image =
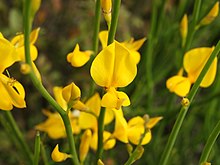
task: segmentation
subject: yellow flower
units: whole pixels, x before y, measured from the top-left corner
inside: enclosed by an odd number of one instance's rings
[[[32,62],[32,68],[38,79],[41,81],[41,76],[34,62],[37,58],[38,54],[38,51],[35,45],[34,45],[37,39],[39,34],[40,28],[36,28],[38,29],[33,30],[30,35],[30,54]],[[20,59],[20,61],[25,62],[25,56],[24,39],[24,35],[22,34],[18,34],[20,35],[15,36],[11,41],[12,44],[16,50]],[[30,72],[30,68],[26,67],[26,68],[23,67],[22,73],[25,73]]]
[[[189,51],[184,55],[183,64],[184,68],[187,73],[187,77],[185,77],[181,75],[176,75],[168,79],[166,83],[167,88],[172,92],[173,92],[182,97],[186,96],[190,90],[191,84],[195,83],[198,77],[214,49],[212,46],[212,48],[206,47],[202,47],[200,48],[196,48]],[[213,82],[215,78],[217,69],[217,58],[215,58],[203,79],[200,85],[200,87],[209,87]]]
[[[177,76],[174,76],[170,78],[166,81],[166,87],[170,90],[168,91],[173,92],[179,96],[183,97],[187,95],[189,92],[191,85],[191,84],[190,80],[186,77],[175,75]]]
[[[130,50],[131,55],[136,63],[137,64],[139,63],[141,56],[139,52],[138,51],[146,40],[146,38],[144,38],[134,41],[134,38],[132,38],[128,41],[122,42],[123,45]]]
[[[0,73],[3,73],[5,69],[12,65],[14,63],[18,61],[19,61],[19,56],[18,58],[17,52],[13,45],[6,39],[5,39],[1,33],[0,38],[0,59],[1,63],[0,68]]]
[[[45,110],[42,112],[48,117],[46,121],[35,126],[35,130],[36,129],[40,131],[46,132],[50,138],[54,139],[65,138],[66,136],[65,127],[62,120],[61,116],[57,112],[53,113],[49,111]],[[75,115],[74,110],[73,112],[69,112],[69,116],[72,128],[73,134],[79,134],[80,130],[80,128],[78,124],[78,117],[79,116]]]
[[[93,79],[98,85],[106,88],[115,87],[115,88],[120,87],[124,87],[128,85],[132,82],[135,77],[137,73],[137,68],[135,63],[131,57],[130,54],[129,50],[116,41],[114,41],[114,42],[105,48],[97,55],[92,64],[90,72]]]
[[[217,16],[219,12],[219,2],[218,0],[209,12],[201,21],[199,24],[200,25],[206,25],[211,23]]]
[[[132,82],[135,77],[137,73],[137,67],[135,62],[131,56],[130,51],[121,44],[116,41],[113,42],[113,43],[109,45],[105,48],[97,55],[92,64],[90,72],[93,79],[98,85],[103,87],[107,89],[107,93],[109,93],[104,97],[107,98],[112,98],[111,102],[116,103],[113,107],[119,109],[120,107],[126,99],[128,99],[127,95],[123,93],[112,92],[112,88],[123,87],[127,86],[128,85]],[[107,102],[106,101],[102,101],[102,105],[105,106]],[[121,98],[116,99],[119,96],[124,96]],[[128,105],[127,101],[125,105]]]
[[[51,157],[53,161],[57,162],[61,162],[66,160],[66,159],[71,157],[72,156],[65,153],[59,151],[59,149],[58,144],[57,144],[51,154]]]
[[[0,59],[1,63],[0,68],[0,89],[1,93],[0,98],[0,109],[5,110],[12,110],[14,105],[15,107],[22,108],[26,107],[26,104],[24,99],[25,97],[25,92],[23,87],[19,82],[12,78],[10,78],[2,74],[6,68],[10,67],[12,64],[20,60],[15,49],[11,43],[3,37],[3,36],[0,32]]]
[[[98,137],[97,133],[98,129],[97,117],[98,118],[101,108],[101,99],[98,93],[97,93],[90,98],[88,100],[85,104],[86,107],[87,105],[87,110],[82,111],[80,112],[79,121],[79,125],[81,129],[90,130],[92,131],[92,137],[91,141],[90,146],[93,150],[97,150]],[[111,137],[111,133],[104,131],[103,133],[103,137],[104,149],[107,150],[113,148],[115,144],[115,139],[112,139]],[[110,109],[106,109],[106,115],[105,113],[104,123],[105,125],[109,123],[113,120],[114,116],[112,110]]]
[[[11,40],[11,43],[15,48],[18,53],[18,55],[21,61],[25,62],[25,58],[24,43],[24,35],[22,34],[20,34],[16,36]],[[40,28],[36,28],[38,29],[33,30],[30,35],[30,50],[31,60],[34,61],[35,61],[38,55],[38,51],[35,45],[34,45],[37,39],[39,34]]]
[[[106,94],[104,94],[104,95],[101,102],[101,105],[104,107],[119,109],[122,107],[120,106],[129,106],[130,104],[130,100],[126,93],[117,91],[116,92],[115,88],[112,88],[108,89],[108,90]]]
[[[124,143],[128,143],[128,127],[127,122],[123,115],[123,113],[121,109],[117,110],[115,110],[113,109],[115,116],[115,126],[113,134],[113,138],[114,137]]]
[[[22,108],[26,107],[26,104],[24,99],[25,97],[25,92],[23,87],[19,82],[12,78],[9,78],[3,74],[0,73],[0,88],[1,92],[0,99],[0,109],[5,110],[11,110],[13,109],[13,105],[18,108]]]
[[[154,127],[162,118],[163,117],[160,117],[150,118],[149,121],[146,122],[142,117],[138,116],[133,118],[128,121],[128,138],[130,142],[136,145],[138,145],[143,134],[146,128],[147,130],[145,131],[147,131],[144,137],[143,138],[141,145],[144,145],[150,142],[151,138],[152,138],[151,131],[150,129]]]
[[[62,89],[62,95],[64,99],[68,104],[69,109],[70,108],[78,101],[79,101],[79,100],[81,96],[81,92],[78,86],[77,86],[73,83],[71,83],[71,84],[67,86]]]
[[[129,50],[132,57],[136,63],[137,64],[139,63],[140,59],[140,53],[138,51],[146,40],[146,38],[144,38],[134,41],[134,38],[132,38],[128,41],[125,41],[121,43],[124,46]],[[108,35],[108,31],[101,31],[99,34],[99,38],[102,45],[103,50],[106,46],[107,48]]]
[[[65,138],[66,136],[65,127],[63,123],[62,119],[59,114],[60,113],[54,112],[56,113],[52,113],[46,110],[43,111],[43,112],[48,118],[45,122],[38,124],[35,128],[38,130],[46,132],[50,138],[54,139]],[[74,111],[70,111],[68,115],[69,115],[70,120],[72,128],[73,133],[75,134],[79,134],[81,130],[78,123],[79,113],[79,111],[77,110],[72,110]],[[63,97],[63,89],[65,88],[59,87],[54,87],[54,95],[56,100],[61,107],[65,110],[68,108],[67,103]],[[66,90],[65,92],[67,92]]]
[[[91,54],[92,56],[93,51],[88,50],[86,51],[80,51],[79,44],[78,44],[74,47],[76,48],[72,51],[74,52],[69,53],[67,56],[67,61],[74,67],[80,67],[87,63],[89,61]]]
[[[209,58],[214,49],[214,47],[210,48],[211,47],[202,47],[200,48],[196,48],[191,50],[187,52],[184,56],[183,64],[184,68],[188,74],[189,80],[190,78],[191,83],[194,83],[198,77],[207,61]],[[217,69],[217,57],[215,57],[215,58],[209,69],[203,79],[200,85],[202,87],[206,87],[210,86],[213,82],[215,78]]]

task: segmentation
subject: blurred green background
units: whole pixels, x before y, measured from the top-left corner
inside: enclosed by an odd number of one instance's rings
[[[181,54],[181,38],[179,32],[179,23],[184,13],[188,14],[190,23],[193,6],[194,1],[186,0],[170,0],[165,2],[165,7],[158,10],[157,24],[154,37],[153,61],[152,68],[154,84],[153,91],[153,98],[150,103],[145,100],[151,94],[145,89],[146,77],[146,58],[143,54],[138,69],[138,74],[134,82],[125,89],[128,93],[131,99],[132,105],[124,110],[125,115],[128,119],[134,116],[148,114],[151,116],[162,116],[165,118],[152,130],[153,138],[150,144],[146,145],[144,154],[140,160],[135,163],[140,165],[144,164],[157,165],[166,142],[180,108],[180,98],[171,93],[167,90],[165,85],[167,79],[177,73],[180,68]],[[82,50],[92,49],[93,35],[93,28],[95,4],[95,0],[42,0],[41,6],[35,18],[34,24],[34,28],[41,27],[39,37],[36,43],[39,53],[36,63],[41,73],[44,84],[51,94],[53,86],[64,86],[73,81],[82,89],[82,99],[86,100],[89,94],[92,80],[89,73],[90,62],[85,66],[81,68],[73,68],[66,60],[66,55],[74,49],[76,42],[80,44]],[[208,136],[220,118],[219,98],[220,92],[220,79],[219,72],[217,72],[216,80],[210,88],[200,90],[200,91],[191,107],[181,130],[172,154],[170,164],[173,165],[192,165],[197,164],[201,153]],[[118,41],[128,40],[131,36],[137,39],[148,37],[151,25],[152,1],[148,0],[144,1],[122,0],[121,8],[116,37]],[[21,82],[25,86],[26,94],[27,108],[23,110],[14,109],[13,114],[19,126],[24,133],[28,142],[33,149],[35,133],[34,126],[46,119],[41,112],[43,108],[51,109],[47,102],[43,99],[33,86],[30,80],[27,76],[21,75],[18,70],[19,66],[15,65],[9,69],[11,75]],[[22,27],[22,5],[21,0],[0,0],[0,32],[9,40],[18,33],[23,32]],[[209,25],[199,29],[195,35],[191,48],[198,47],[215,45],[220,38],[220,20],[219,15],[214,22]],[[10,132],[5,131],[0,124],[0,164],[22,164],[22,160],[19,161],[19,153],[10,140]],[[104,156],[106,165],[114,164],[119,165],[126,161],[128,155],[124,144],[117,142],[118,145],[112,150],[105,152]],[[50,140],[46,135],[42,133],[42,139],[44,140],[47,153],[49,157],[51,151],[55,144],[65,142],[65,139],[57,140]],[[210,159],[213,164],[220,164],[220,159],[218,155],[220,154],[219,142],[218,140],[213,149]],[[200,19],[206,14],[217,0],[203,0]],[[108,29],[102,17],[100,28],[102,30]],[[140,51],[144,54],[148,41],[146,41]],[[5,122],[3,113],[1,111],[1,123]],[[158,1],[159,7],[162,1]],[[69,164],[67,160],[64,164]]]

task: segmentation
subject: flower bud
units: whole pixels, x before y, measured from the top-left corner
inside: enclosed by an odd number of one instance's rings
[[[102,12],[106,21],[108,25],[111,23],[111,19],[112,5],[112,0],[101,0],[101,4]]]
[[[199,24],[203,26],[203,25],[207,25],[211,23],[217,16],[219,12],[219,2],[218,0],[209,12],[201,21]]]
[[[31,10],[33,17],[38,10],[40,6],[41,2],[41,0],[32,0],[31,6]]]
[[[23,74],[29,74],[31,70],[31,69],[30,65],[26,63],[22,63],[20,68],[20,72]]]
[[[181,21],[180,26],[180,32],[182,39],[182,45],[185,45],[185,41],[187,36],[188,30],[188,21],[187,14],[184,14],[184,15]]]
[[[68,103],[68,107],[72,107],[80,98],[81,96],[81,92],[78,86],[77,86],[73,83],[71,83],[71,84],[63,88],[62,93],[64,100]]]

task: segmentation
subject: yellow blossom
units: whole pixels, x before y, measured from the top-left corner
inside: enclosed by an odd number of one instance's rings
[[[0,59],[1,63],[0,68],[0,73],[3,73],[3,71],[14,63],[18,61],[19,61],[19,55],[18,57],[17,52],[13,45],[6,39],[5,39],[1,33],[0,38]]]
[[[51,157],[53,161],[58,162],[62,162],[66,160],[66,159],[71,157],[71,156],[65,153],[59,151],[59,149],[58,144],[57,144],[51,154]]]
[[[53,113],[47,110],[44,110],[43,113],[48,117],[46,121],[35,126],[36,129],[40,131],[46,132],[50,138],[54,139],[65,138],[66,136],[65,126],[64,125],[61,117],[58,112]],[[71,124],[72,130],[72,132],[75,134],[79,134],[80,130],[80,128],[78,124],[78,116],[74,116],[74,110],[73,112],[69,112],[69,116]]]
[[[144,132],[145,132],[145,128],[146,130],[147,128],[145,136],[143,137],[141,145],[144,145],[150,142],[151,138],[152,138],[151,131],[150,129],[156,125],[162,118],[163,117],[160,117],[150,118],[148,122],[145,121],[142,117],[138,116],[133,118],[128,121],[128,138],[130,142],[136,145],[138,145]]]
[[[109,88],[107,92],[103,97],[101,103],[102,106],[104,107],[113,108],[120,109],[122,105],[123,106],[129,106],[130,104],[130,100],[126,93],[117,91],[116,92],[115,88],[110,88],[110,90]]]
[[[70,84],[62,89],[62,93],[64,100],[68,103],[68,107],[70,107],[70,108],[79,100],[81,96],[81,92],[78,86],[77,86],[73,83]]]
[[[143,38],[135,41],[134,38],[131,38],[131,39],[127,41],[121,42],[121,44],[127,48],[130,52],[131,57],[132,57],[136,64],[138,64],[140,60],[141,57],[139,52],[138,51],[146,40],[146,38]],[[102,45],[103,50],[106,46],[107,48],[108,35],[108,31],[101,31],[99,34],[99,38]]]
[[[48,117],[46,121],[35,126],[36,129],[42,131],[46,132],[50,138],[54,139],[65,138],[66,136],[65,127],[62,120],[62,119],[58,112],[52,113],[50,111],[44,110],[43,113]],[[70,119],[72,130],[73,133],[75,134],[79,134],[81,129],[80,128],[78,123],[79,117],[79,111],[77,110],[72,110],[74,111],[70,111],[68,115]],[[61,87],[54,87],[54,90],[53,88],[55,98],[59,105],[65,110],[67,109],[67,103],[63,97],[62,91],[63,93],[63,88]]]
[[[19,61],[19,57],[17,54],[17,52],[13,45],[7,40],[5,39],[1,33],[0,34],[0,59],[1,63],[0,68],[0,89],[1,93],[0,98],[0,109],[5,110],[12,110],[14,105],[15,107],[22,108],[26,107],[26,104],[24,99],[25,97],[25,92],[23,87],[19,82],[12,78],[8,77],[3,74],[4,70],[9,67],[14,63],[18,61]]]
[[[186,96],[190,90],[191,84],[195,83],[198,77],[214,49],[214,47],[210,48],[211,47],[200,47],[202,48],[197,48],[190,50],[184,54],[183,65],[184,69],[187,73],[187,77],[180,75],[176,75],[168,79],[166,83],[167,88],[172,92],[173,92],[182,97]],[[200,87],[209,87],[213,82],[215,78],[217,69],[217,59],[215,56],[215,58],[203,79],[200,85]]]
[[[217,1],[207,15],[203,18],[199,24],[200,25],[206,25],[211,23],[217,16],[219,12],[219,1]]]
[[[21,61],[25,62],[25,58],[24,45],[24,35],[22,34],[18,34],[18,35],[14,37],[11,41],[12,44],[15,48],[18,53],[18,55]],[[38,29],[33,30],[30,35],[30,50],[31,60],[34,61],[35,61],[38,55],[38,51],[35,45],[34,45],[37,39],[39,34],[40,28],[36,28]]]
[[[80,51],[79,44],[78,44],[74,47],[76,48],[72,51],[74,52],[69,53],[67,56],[67,61],[74,67],[80,67],[87,63],[89,61],[91,54],[92,56],[93,51],[88,50],[86,51]]]
[[[139,52],[138,51],[146,40],[146,38],[144,38],[134,41],[134,38],[132,38],[128,41],[122,42],[123,45],[127,48],[128,48],[131,54],[131,55],[136,63],[137,64],[139,63],[141,56]]]
[[[200,48],[196,48],[191,50],[187,52],[184,56],[183,64],[184,68],[188,74],[189,80],[190,78],[191,83],[194,83],[198,77],[207,61],[209,58],[214,49],[214,47],[202,47]],[[207,72],[202,81],[200,85],[202,87],[206,87],[210,86],[213,82],[215,78],[217,69],[217,58],[216,56],[213,62]]]
[[[135,62],[131,56],[129,50],[121,44],[116,41],[113,42],[113,43],[109,45],[105,48],[97,55],[92,64],[90,72],[93,79],[98,85],[103,87],[107,89],[107,91],[108,95],[105,97],[109,98],[113,98],[112,102],[115,103],[114,108],[120,108],[121,105],[123,105],[124,98],[127,99],[128,97],[123,93],[119,93],[115,92],[111,93],[108,93],[112,91],[111,88],[124,87],[128,85],[132,82],[135,77],[137,73],[137,67]],[[117,99],[117,95],[123,96],[122,100],[121,98]],[[105,105],[106,101],[101,105]],[[126,101],[126,105],[128,105],[127,103]]]
[[[22,108],[26,107],[26,104],[24,99],[25,97],[25,92],[23,87],[19,82],[12,78],[9,78],[3,74],[0,73],[0,88],[1,92],[0,99],[0,109],[5,110],[11,110],[13,109],[13,105],[18,108]]]
[[[98,126],[97,119],[99,115],[101,108],[101,99],[98,93],[97,93],[90,98],[88,100],[85,104],[86,107],[87,105],[87,109],[83,111],[80,112],[79,121],[79,125],[81,129],[91,130],[92,132],[92,137],[91,141],[90,146],[93,150],[97,150],[98,138],[98,133],[97,135],[98,130]],[[113,138],[111,138],[111,133],[106,131],[103,132],[103,137],[104,149],[107,150],[113,148],[115,144],[115,139]],[[106,109],[106,114],[104,120],[104,125],[105,125],[109,123],[113,120],[113,113],[111,109]]]
[[[173,76],[166,81],[166,87],[170,90],[168,91],[173,92],[179,96],[183,97],[187,95],[189,92],[191,85],[191,84],[190,80],[186,77],[175,75],[177,76]]]

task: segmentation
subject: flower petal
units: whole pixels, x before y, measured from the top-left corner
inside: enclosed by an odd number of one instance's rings
[[[81,144],[80,142],[79,154],[80,160],[82,163],[85,159],[87,155],[89,150],[90,144],[92,137],[92,133],[90,129],[87,129],[83,134],[81,138]]]
[[[211,54],[214,49],[215,48],[203,47],[201,48],[196,48],[189,51],[184,55],[184,67],[186,71],[191,82],[194,83],[198,77],[203,68]],[[209,69],[200,85],[200,86],[205,87],[206,87],[210,86],[213,82],[215,78],[217,67],[217,58],[215,58]]]
[[[99,37],[102,47],[103,50],[106,46],[107,48],[108,35],[108,31],[107,30],[99,32]]]
[[[0,68],[0,73],[2,73],[6,68],[10,66],[14,63],[19,60],[19,58],[17,54],[16,53],[15,49],[11,43],[7,40],[4,38],[0,38],[0,59],[1,63]]]
[[[57,144],[51,154],[51,157],[53,161],[58,162],[62,162],[66,160],[66,159],[70,157],[71,156],[67,154],[59,151],[59,147],[58,144]]]
[[[116,142],[116,140],[110,136],[112,135],[110,132],[104,131],[103,136],[104,146],[104,150],[108,150],[113,148],[115,146]]]
[[[87,63],[89,61],[90,57],[93,52],[88,50],[89,51],[80,51],[79,45],[77,44],[73,52],[69,53],[67,56],[67,61],[70,62],[73,67],[80,67]]]
[[[137,73],[137,67],[135,62],[131,56],[129,50],[116,41],[114,41],[114,42],[105,48],[97,55],[92,64],[90,72],[92,77],[96,83],[100,86],[109,88],[110,87],[124,87],[131,83],[135,77]]]
[[[130,104],[130,102],[129,98],[126,93],[117,91],[116,92],[115,88],[110,88],[107,92],[103,97],[101,103],[102,106],[104,107],[111,108],[120,109],[122,105],[123,106],[129,106]]]
[[[65,110],[67,109],[67,103],[64,99],[62,95],[62,89],[64,88],[60,87],[54,87],[53,90],[54,95],[55,99],[60,106]]]
[[[166,81],[166,87],[171,91],[169,92],[173,92],[179,96],[183,97],[187,95],[189,92],[191,85],[190,80],[188,78],[180,76],[174,76],[170,78]]]
[[[9,97],[10,97],[11,103],[15,106],[19,108],[23,108],[27,106],[26,105],[24,98],[25,96],[25,92],[23,86],[17,81],[13,79],[11,79],[6,76],[2,74],[0,74],[0,80],[4,89],[6,90]]]
[[[125,143],[128,143],[128,138],[127,134],[128,126],[126,121],[124,117],[121,109],[119,110],[114,110],[115,116],[115,126],[113,134],[112,133],[113,137],[114,137],[121,141]]]

